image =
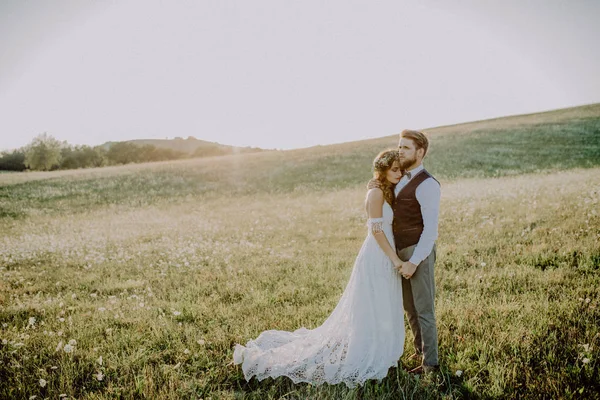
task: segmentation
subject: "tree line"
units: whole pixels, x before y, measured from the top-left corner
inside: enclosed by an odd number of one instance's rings
[[[85,168],[148,162],[173,160],[194,157],[201,157],[232,154],[233,148],[214,144],[197,147],[192,154],[167,148],[162,148],[149,144],[139,145],[129,142],[118,142],[105,146],[70,145],[65,141],[61,141],[45,133],[34,138],[28,145],[16,150],[0,152],[0,170],[15,171],[34,170],[43,171]],[[243,152],[260,150],[245,148]]]

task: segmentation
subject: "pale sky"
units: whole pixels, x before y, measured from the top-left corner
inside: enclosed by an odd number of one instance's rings
[[[0,149],[18,148],[43,131],[69,143],[96,145],[106,142],[141,138],[190,137],[232,145],[287,149],[393,135],[405,128],[423,128],[600,102],[600,0],[511,0],[383,1],[325,0],[119,0],[0,0]]]

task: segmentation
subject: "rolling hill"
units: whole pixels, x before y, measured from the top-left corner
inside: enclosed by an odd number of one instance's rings
[[[185,138],[177,137],[173,139],[140,139],[125,141],[139,146],[150,145],[160,148],[168,149],[194,156],[209,156],[233,154],[240,154],[267,151],[264,149],[253,147],[242,147],[225,145],[214,142],[206,141],[198,139],[192,136]],[[114,142],[105,142],[102,146],[108,149]]]

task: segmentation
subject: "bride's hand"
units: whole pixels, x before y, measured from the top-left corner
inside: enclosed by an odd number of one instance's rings
[[[377,188],[381,188],[381,182],[378,180],[374,178],[373,178],[368,182],[367,187],[368,190]]]
[[[400,272],[405,279],[409,279],[413,276],[416,271],[417,267],[418,266],[408,261],[402,263],[400,270]]]

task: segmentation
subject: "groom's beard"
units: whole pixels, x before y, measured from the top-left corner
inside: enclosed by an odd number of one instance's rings
[[[406,158],[403,158],[405,159],[400,158],[399,163],[400,169],[405,170],[409,167],[416,163],[416,158],[414,157],[410,159]]]

